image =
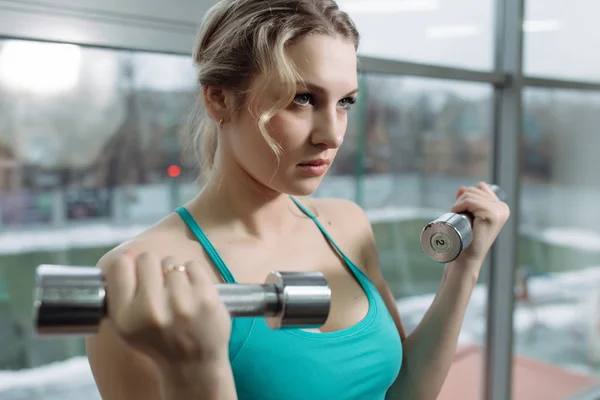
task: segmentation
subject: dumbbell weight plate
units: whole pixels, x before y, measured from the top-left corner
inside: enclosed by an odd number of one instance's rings
[[[422,232],[420,240],[422,249],[432,260],[440,262],[446,262],[456,259],[467,245],[471,243],[472,237],[471,221],[468,215],[452,213],[446,213],[436,219],[427,225]]]
[[[286,327],[303,328],[311,328],[323,326],[329,317],[331,298],[331,290],[323,275],[318,272],[271,272],[265,281],[265,285],[279,289],[282,309],[264,319],[271,329],[281,329]]]
[[[421,234],[420,241],[421,247],[425,254],[433,260],[442,263],[447,263],[453,261],[472,243],[473,235],[472,230],[473,216],[469,213],[445,213],[433,221],[426,225]],[[501,201],[506,201],[506,196],[503,190],[497,185],[492,184],[488,185]]]
[[[62,335],[66,334],[81,335],[96,333],[98,325],[107,312],[105,300],[106,292],[101,268],[79,266],[39,265],[36,270],[33,309],[34,325],[38,334],[43,335]]]

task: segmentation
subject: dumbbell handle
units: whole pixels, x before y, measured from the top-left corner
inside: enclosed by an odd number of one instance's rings
[[[329,310],[330,290],[324,277],[319,272],[275,272],[270,274],[265,284],[215,284],[216,288],[222,301],[232,317],[263,316],[269,318],[269,325],[275,329],[287,326],[318,326],[324,323]],[[38,334],[86,334],[96,332],[101,319],[107,315],[106,290],[101,269],[96,267],[41,265],[36,270],[36,290],[34,302],[35,324]],[[294,284],[284,288],[282,284],[284,280],[293,281]]]
[[[272,316],[276,315],[282,311],[284,301],[282,298],[282,292],[273,284],[262,284],[258,285],[248,284],[241,285],[223,284],[216,285],[220,298],[225,305],[232,317],[261,316]]]

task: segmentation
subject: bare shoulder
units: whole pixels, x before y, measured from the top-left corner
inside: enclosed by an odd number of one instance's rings
[[[341,198],[300,198],[299,201],[308,208],[307,209],[313,213],[339,246],[355,263],[360,268],[364,270],[367,264],[369,257],[369,253],[373,251],[375,247],[372,227],[369,219],[364,209],[353,201]]]
[[[147,229],[128,240],[114,247],[101,257],[97,264],[100,268],[105,268],[110,265],[126,251],[131,251],[133,254],[152,253],[159,258],[164,258],[168,256],[175,257],[179,262],[184,263],[191,260],[203,262],[204,254],[197,241],[181,218],[177,214],[173,213],[168,215]]]
[[[358,239],[372,236],[372,229],[370,221],[365,211],[356,203],[350,200],[339,198],[306,198],[302,200],[307,206],[312,208],[316,217],[322,222],[336,231],[341,231],[355,239]]]
[[[164,240],[172,240],[179,234],[175,220],[172,215],[168,215],[153,225],[131,238],[119,244],[107,252],[100,260],[99,264],[103,265],[117,258],[124,252],[129,250],[135,253],[140,253],[148,251],[155,251],[154,245]]]

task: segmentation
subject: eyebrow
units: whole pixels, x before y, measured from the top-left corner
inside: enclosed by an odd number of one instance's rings
[[[297,86],[303,87],[315,92],[323,93],[327,92],[327,90],[320,86],[311,83],[305,82],[297,82]],[[346,97],[351,96],[357,94],[360,90],[357,88],[343,96]]]

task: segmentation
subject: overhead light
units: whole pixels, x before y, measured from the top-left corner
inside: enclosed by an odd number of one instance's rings
[[[480,30],[477,26],[473,25],[447,25],[445,26],[438,26],[428,27],[426,30],[426,37],[429,39],[443,39],[465,37],[475,36],[480,34]]]
[[[523,24],[523,30],[530,33],[535,32],[544,32],[557,31],[562,29],[562,23],[557,20],[526,20]]]
[[[339,8],[350,14],[380,14],[406,12],[411,12],[434,11],[439,9],[439,0],[365,0],[361,1],[355,0],[338,0]]]

